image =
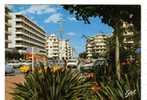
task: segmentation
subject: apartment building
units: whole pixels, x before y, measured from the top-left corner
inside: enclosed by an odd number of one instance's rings
[[[55,34],[51,34],[51,35],[47,37],[47,42],[46,46],[48,57],[49,58],[53,58],[58,59],[59,57],[59,40],[56,36]]]
[[[97,34],[96,36],[92,36],[87,39],[86,43],[86,47],[87,57],[90,58],[92,57],[94,53],[99,55],[103,55],[102,56],[106,53],[108,49],[108,44],[107,46],[108,40],[109,37],[105,35],[101,35]]]
[[[69,43],[68,41],[64,40],[59,40],[56,36],[55,34],[50,34],[52,35],[48,36],[47,40],[47,44],[46,45],[48,46],[46,46],[48,54],[48,58],[62,59],[65,58],[63,59],[68,59],[72,58],[73,53],[72,52],[72,48]]]
[[[60,59],[65,58],[67,58],[67,42],[64,40],[60,40],[59,43],[59,57]]]
[[[68,59],[72,59],[74,56],[74,51],[72,47],[70,46],[69,45],[68,52]]]
[[[129,30],[128,28],[133,26],[131,25],[133,24],[129,24],[125,22],[123,24],[123,28],[125,28],[125,30],[123,34],[123,44],[125,49],[131,49],[134,45],[134,38],[135,40],[134,36],[134,32]]]
[[[11,14],[11,10],[7,7],[5,7],[5,47],[6,51],[9,51],[8,44],[11,43],[11,40],[9,39],[12,34],[11,33],[12,22],[11,18],[12,20]]]
[[[65,52],[66,56],[64,57],[67,59],[71,59],[73,56],[73,49],[70,45],[69,42],[64,40],[65,42],[65,49],[66,47]]]
[[[46,55],[45,42],[46,44],[46,33],[42,28],[32,21],[27,17],[19,13],[12,13],[12,22],[11,33],[11,37],[8,39],[11,40],[11,43],[8,44],[8,48],[15,48],[21,53],[25,53],[27,52],[27,48],[33,47],[33,48],[38,51],[36,52],[39,54]]]

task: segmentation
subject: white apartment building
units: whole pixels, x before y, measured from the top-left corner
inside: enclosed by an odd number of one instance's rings
[[[11,33],[11,37],[9,37],[9,40],[13,41],[12,42],[8,44],[8,48],[15,48],[20,52],[21,52],[25,53],[27,50],[27,48],[34,47],[36,50],[37,48],[37,53],[46,55],[45,42],[46,44],[46,32],[39,26],[32,21],[27,17],[19,13],[13,13],[11,14],[12,18],[12,22]]]
[[[66,59],[70,59],[73,58],[73,49],[70,45],[68,41],[64,41],[66,42],[65,46],[66,50]]]
[[[68,51],[68,56],[69,58],[67,59],[71,59],[74,58],[74,51],[72,47],[70,45],[68,50],[69,52]]]
[[[8,46],[9,43],[11,43],[11,40],[9,39],[11,35],[11,31],[12,23],[11,18],[12,20],[10,8],[9,10],[8,7],[5,7],[5,47],[6,51],[9,51]]]
[[[59,40],[56,36],[55,34],[50,34],[52,35],[48,36],[47,40],[47,44],[46,49],[47,47],[48,58],[50,58],[63,59],[63,58],[68,59],[72,58],[72,53],[73,55],[71,48],[73,48],[69,45],[68,41],[64,40]]]
[[[51,34],[51,35],[47,37],[47,42],[46,46],[48,57],[49,58],[59,58],[59,41],[55,34]]]
[[[67,42],[64,40],[60,40],[59,43],[59,58],[62,59],[63,58],[67,58],[67,49],[66,45],[67,47]]]
[[[90,58],[91,58],[93,53],[100,54],[98,55],[103,55],[107,52],[108,48],[107,42],[108,44],[108,39],[109,37],[105,35],[101,35],[97,34],[96,36],[89,37],[86,42],[86,49],[87,57]]]

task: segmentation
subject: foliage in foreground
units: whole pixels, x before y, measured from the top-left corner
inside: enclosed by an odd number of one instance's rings
[[[140,94],[140,80],[129,80],[127,74],[126,77],[124,79],[118,80],[103,81],[99,81],[99,84],[94,84],[88,80],[84,79],[86,78],[81,78],[81,74],[78,72],[61,68],[58,68],[55,67],[51,68],[47,68],[46,71],[43,67],[42,71],[40,71],[36,70],[34,73],[30,74],[25,78],[27,80],[22,84],[16,84],[17,86],[15,89],[14,93],[12,93],[14,97],[14,100],[140,100],[141,95]]]
[[[105,82],[101,82],[100,85],[101,83],[101,91],[98,92],[97,95],[105,100],[105,99],[108,100],[139,100],[141,99],[140,82],[141,81],[137,80],[132,81],[128,80],[128,78],[126,74],[126,78],[122,80],[118,80],[112,81],[111,82],[106,84]]]
[[[83,100],[88,99],[87,95],[90,93],[90,89],[91,85],[88,81],[84,80],[81,80],[79,72],[74,72],[71,70],[66,70],[62,68],[54,68],[50,69],[49,67],[46,71],[43,67],[42,72],[36,71],[34,73],[30,74],[25,78],[25,82],[22,84],[16,84],[17,88],[16,86],[14,93],[12,93],[14,97],[14,100],[68,100],[85,99]]]

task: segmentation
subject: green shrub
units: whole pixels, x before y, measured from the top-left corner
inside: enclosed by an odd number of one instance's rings
[[[106,99],[111,100],[139,100],[141,99],[140,82],[141,81],[137,80],[132,81],[128,80],[128,78],[126,74],[126,78],[122,80],[118,80],[112,81],[111,82],[106,84],[103,82],[99,83],[101,84],[101,91],[98,92],[97,95],[104,98],[104,100]]]
[[[89,94],[91,93],[90,89],[91,85],[92,84],[87,81],[83,80],[80,78],[80,74],[79,72],[75,72],[61,68],[51,68],[53,69],[47,68],[46,71],[43,67],[41,72],[37,70],[31,74],[30,74],[25,78],[25,82],[22,84],[16,84],[16,87],[13,94],[14,100],[83,100],[84,99],[88,100],[88,98],[91,98]]]

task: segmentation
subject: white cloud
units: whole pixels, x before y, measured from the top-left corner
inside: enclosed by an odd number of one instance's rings
[[[62,17],[64,16],[60,13],[56,13],[54,14],[53,14],[46,19],[45,22],[46,23],[57,23],[62,20],[64,19]]]
[[[65,33],[69,36],[75,36],[77,34],[73,32],[67,32],[69,33]]]
[[[28,14],[26,13],[36,14],[41,15],[39,14],[52,13],[56,13],[56,8],[51,7],[47,5],[40,5],[36,4],[29,7],[29,8],[22,11],[19,13]]]
[[[72,21],[77,22],[76,18],[74,17],[68,17],[68,20]]]

